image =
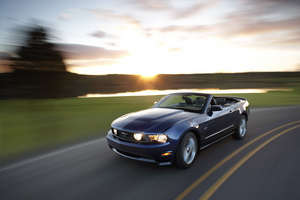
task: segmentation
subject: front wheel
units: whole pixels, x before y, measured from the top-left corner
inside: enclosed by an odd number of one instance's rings
[[[233,138],[238,139],[243,139],[246,134],[247,130],[247,121],[245,116],[243,115],[242,115],[239,122],[237,129],[236,129],[234,134],[233,135],[232,134]]]
[[[176,163],[179,168],[189,168],[193,163],[197,153],[197,150],[198,146],[196,137],[192,132],[188,132],[182,139],[179,145],[176,155]]]

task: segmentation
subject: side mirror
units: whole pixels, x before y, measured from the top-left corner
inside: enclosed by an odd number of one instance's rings
[[[211,107],[211,111],[222,111],[222,106],[218,105],[212,105]]]

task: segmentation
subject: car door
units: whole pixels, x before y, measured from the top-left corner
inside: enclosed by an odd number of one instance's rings
[[[231,107],[225,107],[220,111],[209,111],[208,114],[208,118],[209,123],[207,123],[207,130],[205,133],[205,143],[209,143],[215,140],[220,138],[230,132],[234,127],[234,121],[233,108]]]

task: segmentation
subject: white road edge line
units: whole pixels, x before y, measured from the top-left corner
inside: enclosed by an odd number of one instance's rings
[[[33,162],[49,157],[59,154],[69,151],[86,146],[99,142],[100,142],[106,139],[105,137],[100,139],[99,139],[82,143],[81,144],[73,145],[74,146],[64,148],[60,150],[56,150],[52,152],[39,156],[34,157],[23,161],[18,162],[14,164],[12,164],[2,168],[0,168],[0,172],[2,172],[13,168],[27,164]]]

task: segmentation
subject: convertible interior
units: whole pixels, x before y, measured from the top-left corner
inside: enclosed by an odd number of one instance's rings
[[[178,94],[180,95],[172,95],[164,101],[159,104],[155,105],[158,107],[163,108],[172,108],[185,110],[193,112],[201,112],[203,109],[207,99],[207,95],[197,95],[193,94],[189,95],[182,95]],[[223,108],[232,105],[240,100],[237,99],[232,97],[213,97],[209,105],[210,106],[217,105],[222,107]]]
[[[237,100],[232,98],[224,97],[214,97],[213,99],[212,97],[211,104],[212,105],[219,105],[223,107],[226,107],[231,105],[237,102]]]
[[[233,98],[227,97],[214,97],[211,101],[210,105],[219,105],[223,107],[226,107],[231,105],[237,102],[237,100]],[[185,102],[184,101],[185,106],[192,106],[203,107],[203,106],[205,102],[205,98],[203,97],[197,97],[197,98],[193,100],[191,97],[187,96],[182,96],[182,98]]]

